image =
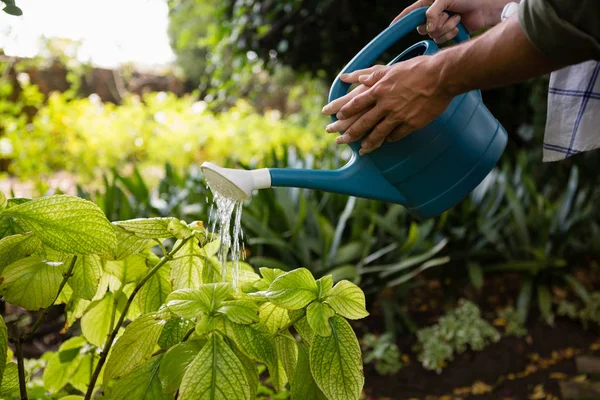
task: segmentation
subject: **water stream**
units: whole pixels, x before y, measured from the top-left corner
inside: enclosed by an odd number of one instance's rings
[[[223,196],[217,191],[211,188],[214,199],[210,211],[208,224],[210,233],[218,235],[221,241],[217,255],[221,268],[220,272],[223,281],[226,281],[228,264],[232,264],[233,268],[231,272],[232,280],[232,286],[236,292],[238,288],[239,263],[243,255],[243,232],[241,228],[241,218],[243,205],[243,201],[237,201]],[[233,228],[231,224],[233,218]]]

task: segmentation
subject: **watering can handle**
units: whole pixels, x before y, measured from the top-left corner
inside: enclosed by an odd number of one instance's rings
[[[386,50],[399,40],[418,27],[426,22],[426,12],[429,7],[422,7],[411,12],[383,31],[368,44],[347,64],[336,78],[331,88],[329,96],[329,102],[346,95],[351,84],[341,81],[340,76],[343,74],[370,67]],[[454,40],[458,43],[466,41],[470,38],[469,34],[463,25],[459,22],[458,27],[458,33]],[[335,122],[335,115],[332,116]]]

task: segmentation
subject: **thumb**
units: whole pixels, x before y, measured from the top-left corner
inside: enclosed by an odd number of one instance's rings
[[[427,32],[431,32],[435,31],[438,27],[438,23],[442,14],[447,6],[447,0],[436,0],[429,8],[426,12],[427,22],[426,28]]]
[[[386,73],[387,69],[388,68],[381,68],[368,75],[363,75],[358,78],[359,82],[364,85],[368,86],[372,86],[384,77]]]

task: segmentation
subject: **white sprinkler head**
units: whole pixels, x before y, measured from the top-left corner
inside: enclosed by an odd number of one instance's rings
[[[205,162],[200,166],[210,188],[214,191],[227,198],[238,201],[247,200],[252,196],[252,192],[257,189],[271,188],[271,178],[269,170],[265,168],[254,170],[248,170],[223,168],[209,162]]]

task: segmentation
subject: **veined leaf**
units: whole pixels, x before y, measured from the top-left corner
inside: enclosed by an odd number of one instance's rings
[[[291,321],[288,315],[288,310],[277,306],[271,303],[267,302],[262,304],[259,309],[259,320],[260,324],[266,328],[270,334],[275,334],[282,328],[288,325]]]
[[[0,318],[0,389],[2,386],[2,380],[6,364],[10,361],[7,356],[8,350],[8,332],[7,327],[1,315]]]
[[[158,317],[156,313],[149,313],[141,316],[128,325],[123,334],[116,342],[109,357],[105,368],[104,379],[105,384],[111,379],[120,377],[126,374],[134,368],[145,362],[151,355],[165,324],[164,320]]]
[[[9,303],[20,306],[29,310],[36,310],[50,306],[53,302],[56,296],[66,268],[62,262],[56,262],[46,261],[39,257],[35,256],[31,256],[20,260],[7,266],[4,270],[1,277],[0,292]]]
[[[157,270],[141,288],[136,299],[140,308],[142,313],[147,313],[157,311],[166,300],[172,289],[169,277],[170,275],[169,265],[168,263]]]
[[[109,259],[116,260],[123,260],[134,254],[136,254],[153,245],[155,242],[151,239],[144,238],[137,236],[133,233],[117,225],[112,225],[115,231],[117,242],[117,248],[115,254]]]
[[[31,255],[41,246],[41,242],[37,236],[31,232],[20,234],[5,237],[0,240],[0,272],[8,265],[21,259]]]
[[[141,238],[150,239],[164,239],[173,237],[173,235],[168,228],[170,223],[178,219],[169,216],[168,218],[142,218],[122,221],[114,222],[115,225],[119,226],[128,231]]]
[[[346,280],[342,280],[335,285],[325,296],[324,302],[330,305],[335,311],[337,313],[348,319],[359,319],[364,318],[370,314],[366,310],[366,305],[365,296],[362,290],[356,285]]]
[[[91,352],[87,352],[89,353],[84,354],[78,367],[73,375],[69,379],[68,383],[78,390],[84,393],[87,391],[89,385],[90,377],[93,371],[97,365],[99,357]],[[100,373],[99,379],[101,380],[103,373]],[[83,399],[82,395],[79,399]],[[59,400],[63,400],[66,398],[62,398]]]
[[[163,358],[163,353],[150,359],[136,368],[129,374],[116,381],[111,393],[110,398],[116,400],[167,400],[173,397],[162,391],[161,383],[158,376],[159,371],[159,367]]]
[[[275,343],[277,358],[281,364],[286,375],[290,381],[294,373],[298,359],[298,348],[296,339],[288,332],[287,332],[282,335],[275,336]]]
[[[117,303],[116,311],[114,308],[114,294],[108,291],[101,299],[91,302],[81,319],[81,325],[82,333],[88,342],[98,347],[102,347],[111,329],[111,317],[114,310],[114,324],[119,319],[126,301],[125,295],[121,292]]]
[[[316,334],[322,336],[331,336],[331,328],[329,323],[329,319],[335,315],[335,311],[328,305],[324,303],[317,302],[313,302],[308,306],[306,316],[308,322],[311,327]]]
[[[158,345],[163,349],[167,349],[181,342],[189,330],[194,327],[194,322],[181,318],[173,318],[166,322],[164,327],[158,340]]]
[[[320,299],[324,298],[325,294],[329,292],[333,287],[333,279],[332,275],[326,275],[316,281],[318,288],[318,298]]]
[[[72,289],[74,294],[82,299],[91,300],[95,295],[97,291],[102,273],[102,263],[99,257],[94,255],[89,255],[85,256],[79,256],[76,261],[73,271],[73,275],[68,282]]]
[[[125,259],[118,261],[106,261],[104,268],[104,272],[112,275],[115,277],[124,285],[131,282],[135,282],[139,280],[149,271],[146,262],[146,258],[138,254],[129,256]]]
[[[9,397],[19,390],[19,385],[18,368],[16,363],[10,361],[5,367],[2,379],[2,385],[0,391],[0,397],[4,398]]]
[[[290,394],[292,400],[310,399],[313,400],[328,400],[327,398],[319,388],[314,379],[311,372],[309,360],[309,349],[305,345],[298,343],[298,360],[292,376],[290,379]]]
[[[259,321],[258,310],[258,305],[252,301],[242,300],[231,300],[222,302],[217,311],[218,312],[224,315],[232,322],[242,324],[249,324]]]
[[[202,282],[202,259],[203,255],[202,250],[194,240],[188,240],[179,251],[176,255],[176,259],[170,262],[171,266],[171,271],[170,271],[173,290],[197,288]],[[177,241],[174,246],[178,246],[182,241]]]
[[[361,350],[357,339],[349,323],[343,318],[336,315],[330,321],[332,332],[331,336],[315,336],[310,351],[310,368],[316,383],[329,400],[358,400],[363,389],[364,379],[362,368]]]
[[[176,345],[166,352],[159,368],[159,376],[163,390],[167,393],[175,392],[179,388],[187,367],[199,353],[206,342],[205,341],[191,340]]]
[[[306,317],[304,317],[294,324],[295,331],[297,331],[304,341],[305,341],[309,344],[312,344],[315,334],[314,330],[311,327]],[[290,319],[292,318],[290,315]]]
[[[279,276],[272,282],[266,293],[269,301],[280,307],[293,310],[303,308],[317,298],[318,292],[317,284],[310,271],[305,268],[300,268]]]
[[[249,390],[251,395],[250,399],[254,399],[257,393],[259,380],[259,375],[257,366],[256,362],[251,359],[241,352],[237,348],[233,343],[230,347],[243,365],[249,384]]]
[[[93,203],[75,196],[63,195],[41,197],[7,209],[2,212],[3,215],[15,217],[18,225],[25,231],[33,231],[43,243],[56,250],[71,254],[112,254],[116,251],[117,245],[115,233],[111,225],[99,207]]]
[[[214,284],[204,284],[199,286],[198,289],[183,289],[172,292],[167,298],[166,303],[167,307],[174,313],[180,317],[190,319],[194,318],[201,312],[208,314],[216,311],[223,301],[225,301],[229,295],[229,284],[225,283],[216,283]]]
[[[69,381],[79,368],[85,355],[80,351],[86,342],[83,337],[79,336],[67,340],[59,347],[58,351],[49,358],[43,373],[44,388],[53,393],[59,392]]]
[[[189,365],[182,379],[180,390],[180,400],[252,400],[247,376],[243,364],[225,342],[219,334],[211,334],[200,352]]]

